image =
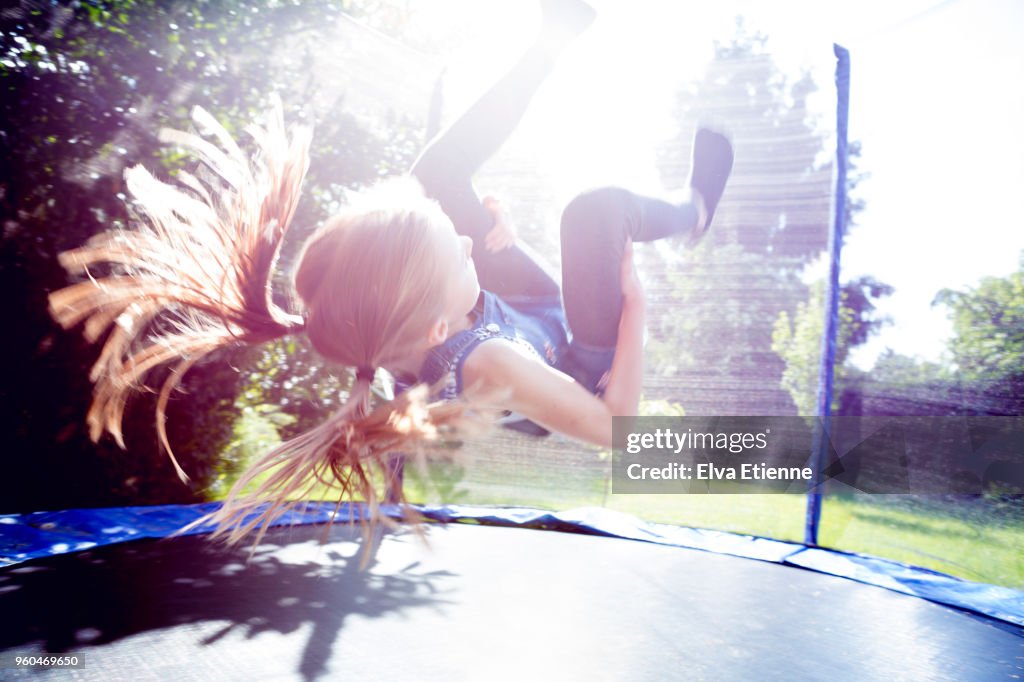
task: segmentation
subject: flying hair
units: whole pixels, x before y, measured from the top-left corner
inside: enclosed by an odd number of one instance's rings
[[[197,132],[162,130],[159,139],[185,149],[202,163],[196,173],[178,171],[176,184],[164,183],[140,165],[126,170],[125,177],[137,218],[128,229],[113,229],[97,235],[84,246],[60,254],[60,263],[72,274],[86,279],[50,294],[50,313],[66,329],[84,322],[84,333],[89,342],[105,341],[89,376],[95,387],[87,421],[93,442],[107,432],[126,450],[121,423],[129,394],[146,389],[145,378],[151,370],[170,363],[170,371],[159,390],[155,416],[159,438],[182,482],[190,480],[173,453],[166,431],[166,409],[170,396],[190,368],[212,352],[237,343],[261,343],[306,330],[306,320],[275,305],[270,287],[281,245],[292,220],[309,163],[310,128],[285,129],[282,104],[276,99],[263,124],[246,127],[257,151],[249,157],[210,114],[197,106],[191,113]],[[338,506],[345,500],[364,500],[372,519],[377,519],[382,481],[386,499],[404,501],[400,483],[393,480],[389,459],[394,451],[422,453],[422,444],[465,422],[460,404],[429,404],[426,387],[418,387],[371,410],[372,362],[376,357],[349,360],[361,369],[345,404],[316,427],[278,446],[247,469],[233,486],[222,507],[178,532],[210,523],[217,527],[212,535],[234,545],[258,528],[254,548],[272,521],[305,502],[307,495],[324,487],[338,494]],[[93,274],[103,264],[105,275]]]

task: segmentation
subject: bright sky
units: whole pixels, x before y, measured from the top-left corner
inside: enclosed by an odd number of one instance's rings
[[[749,27],[768,35],[768,45],[782,69],[812,68],[823,93],[816,103],[829,118],[834,110],[832,42],[843,44],[851,53],[850,139],[863,142],[862,169],[871,175],[859,191],[868,204],[843,251],[842,279],[869,274],[896,287],[896,293],[881,305],[896,322],[854,359],[866,368],[886,346],[906,355],[937,359],[951,328],[942,309],[929,306],[942,287],[963,288],[987,275],[1004,276],[1015,270],[1024,245],[1024,213],[1019,196],[1024,185],[1024,41],[1024,3],[1017,0],[863,0],[859,2],[800,0],[697,3],[666,0],[594,1],[600,19],[563,59],[548,85],[535,101],[523,126],[524,131],[562,146],[566,152],[547,170],[565,198],[584,185],[620,183],[643,190],[659,188],[653,150],[672,133],[667,111],[675,87],[698,76],[711,54],[712,40],[732,35],[734,16],[743,15]],[[464,60],[454,59],[452,95],[477,93],[516,53],[537,17],[520,2],[475,2],[447,0],[428,16],[444,22],[443,6],[465,13],[464,20],[501,29],[462,49]],[[454,99],[447,105],[456,111],[461,103]]]

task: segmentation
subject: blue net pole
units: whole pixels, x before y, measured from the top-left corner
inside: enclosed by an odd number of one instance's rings
[[[812,462],[813,474],[808,490],[804,540],[807,545],[817,545],[822,502],[821,491],[821,478],[829,442],[829,422],[833,390],[834,367],[839,317],[839,268],[842,239],[845,228],[847,166],[847,138],[849,95],[849,51],[834,43],[834,51],[837,61],[835,75],[837,94],[836,147],[832,218],[828,239],[829,271],[825,300],[825,315],[817,396],[817,420],[813,442]]]

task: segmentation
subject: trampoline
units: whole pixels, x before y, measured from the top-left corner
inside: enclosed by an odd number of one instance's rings
[[[648,523],[604,508],[557,513],[511,507],[424,507],[426,545],[407,527],[380,533],[369,549],[358,529],[338,522],[321,545],[324,510],[271,529],[250,558],[248,545],[229,551],[197,535],[160,540],[210,507],[150,507],[46,512],[0,517],[0,678],[108,680],[535,680],[992,680],[1024,677],[1024,595],[982,574],[976,583],[891,561],[816,547],[824,500],[812,488],[804,544]],[[822,349],[808,354],[817,408],[801,413],[830,413],[840,291],[838,272],[846,189],[845,50],[836,50],[839,109],[835,128],[804,115],[809,82],[766,81],[770,57],[755,40],[749,53],[722,43],[703,83],[733,85],[710,110],[735,122],[744,149],[716,235],[718,250],[701,261],[651,252],[653,319],[667,320],[650,335],[663,372],[647,377],[651,403],[673,409],[684,393],[687,415],[796,414],[789,389],[779,388],[783,363],[769,347],[778,312],[810,308],[809,287],[797,283],[806,262],[829,260],[822,301]],[[475,452],[472,474],[456,471],[434,483],[452,498],[565,507],[609,504],[608,460],[556,439],[543,442],[499,436]],[[341,101],[361,119],[377,121],[422,108],[438,69],[434,62],[344,18],[336,45],[375,68],[326,69],[314,105],[323,113]],[[558,249],[540,226],[551,223],[559,169],[536,164],[527,120],[527,134],[484,179],[484,184],[525,201],[519,213],[542,248]],[[80,656],[81,667],[13,668],[15,656]],[[661,160],[664,178],[683,177],[689,149],[681,146]],[[765,81],[780,103],[798,102],[791,115],[781,116],[760,100]],[[541,121],[566,104],[567,81],[554,81],[563,96],[535,117]],[[826,141],[836,143],[836,162],[823,163]],[[769,516],[774,507],[751,505],[750,517]],[[697,99],[691,92],[680,107],[688,118]],[[745,338],[753,323],[760,331],[760,347]],[[931,522],[892,516],[893,525]],[[821,472],[827,452],[813,454]],[[634,80],[609,68],[608,77]],[[931,548],[910,546],[919,558]]]
[[[202,536],[130,542],[27,562],[0,572],[0,608],[5,620],[0,648],[6,661],[16,655],[77,654],[84,658],[75,680],[252,679],[478,680],[535,679],[653,680],[679,679],[982,680],[1012,679],[1022,671],[1024,639],[1021,628],[844,578],[752,559],[619,538],[467,524],[431,525],[426,546],[410,531],[384,533],[365,571],[358,566],[362,541],[352,527],[335,525],[326,544],[319,545],[320,529],[309,525],[273,528],[247,564],[248,548],[230,551],[208,544]],[[64,679],[71,671],[6,669],[5,679]]]

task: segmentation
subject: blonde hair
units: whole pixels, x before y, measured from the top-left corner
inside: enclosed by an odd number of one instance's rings
[[[408,354],[425,337],[431,324],[442,316],[450,263],[438,259],[436,245],[448,219],[434,201],[426,199],[413,180],[391,180],[364,194],[348,209],[332,218],[305,242],[293,282],[306,314],[306,332],[315,349],[329,359],[352,367],[383,368]]]
[[[376,204],[350,208],[327,223],[306,241],[294,286],[305,308],[305,320],[273,304],[270,286],[280,247],[294,214],[307,166],[311,131],[302,127],[287,135],[280,103],[276,101],[264,126],[248,126],[258,152],[250,159],[213,117],[198,107],[192,112],[195,123],[219,144],[213,144],[197,133],[162,130],[160,139],[185,147],[204,163],[201,174],[178,172],[178,185],[164,184],[139,165],[126,171],[126,181],[140,216],[131,229],[106,231],[83,247],[60,254],[61,263],[71,272],[88,278],[49,295],[51,315],[66,329],[85,321],[85,336],[92,342],[107,337],[90,375],[96,386],[87,419],[94,442],[106,431],[125,449],[121,425],[127,395],[143,386],[148,371],[167,362],[176,362],[160,390],[156,413],[159,437],[182,481],[189,479],[172,452],[164,424],[168,398],[189,368],[205,355],[235,342],[258,343],[306,330],[315,348],[328,358],[360,369],[386,366],[407,351],[440,312],[445,277],[432,242],[447,219],[436,204],[404,186],[370,194]],[[390,474],[389,458],[394,450],[421,452],[416,446],[463,422],[461,405],[429,404],[424,386],[370,410],[372,376],[361,370],[345,404],[316,427],[278,446],[247,469],[230,490],[223,507],[178,531],[208,524],[216,526],[211,536],[235,544],[258,528],[254,548],[272,521],[305,502],[300,498],[322,484],[338,493],[338,504],[361,497],[375,520],[380,497],[375,483],[383,480],[387,496],[405,503],[401,486]],[[115,265],[111,275],[96,277],[89,269],[102,262]],[[175,321],[154,331],[151,323],[161,316]]]

